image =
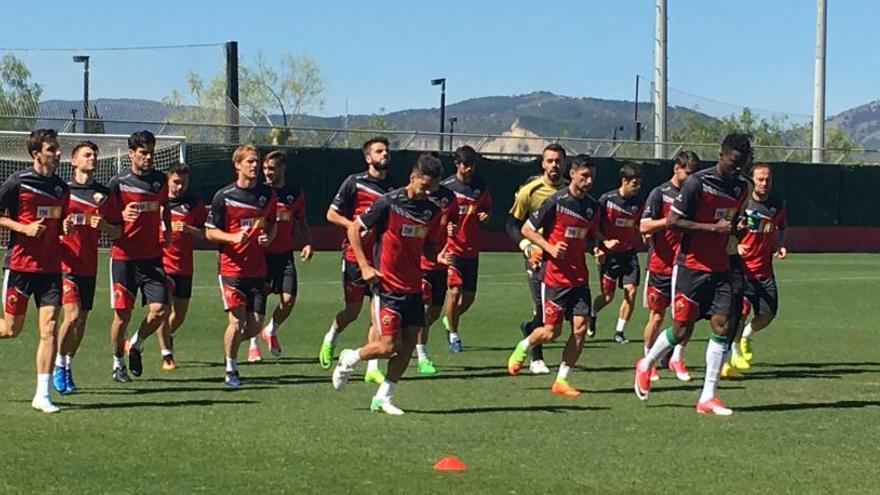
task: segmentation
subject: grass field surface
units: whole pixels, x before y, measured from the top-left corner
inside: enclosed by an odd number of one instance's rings
[[[519,337],[518,322],[530,317],[531,307],[519,255],[490,253],[482,255],[479,292],[475,306],[462,320],[463,354],[448,353],[439,323],[428,347],[441,373],[432,377],[418,377],[415,362],[395,391],[395,403],[408,413],[400,418],[374,414],[367,409],[376,386],[353,380],[342,393],[332,390],[328,373],[318,366],[316,356],[322,337],[341,302],[338,252],[319,252],[312,263],[299,266],[300,296],[292,317],[278,332],[285,354],[276,360],[264,349],[264,363],[240,366],[244,387],[235,391],[224,388],[221,338],[224,325],[213,253],[199,253],[190,317],[175,339],[178,371],[162,372],[155,338],[146,341],[144,375],[128,385],[111,381],[107,273],[100,272],[96,305],[73,369],[80,392],[67,396],[52,395],[63,412],[46,416],[29,408],[34,386],[33,359],[36,339],[31,305],[28,326],[20,338],[0,343],[0,493],[533,493],[878,493],[880,480],[877,458],[880,442],[880,340],[877,309],[880,290],[880,257],[873,255],[794,255],[776,265],[781,297],[779,320],[754,339],[755,363],[743,380],[722,382],[719,395],[736,413],[727,418],[696,415],[694,407],[702,382],[707,324],[700,323],[685,356],[696,380],[683,384],[666,371],[644,404],[632,392],[632,364],[642,351],[641,334],[647,311],[639,307],[627,329],[630,345],[611,343],[617,303],[599,315],[599,335],[589,342],[570,381],[587,392],[574,400],[550,394],[552,376],[507,376],[506,359]],[[446,454],[458,455],[470,468],[463,473],[436,473],[431,464]],[[340,339],[339,349],[361,345],[367,322],[367,311]],[[554,373],[561,353],[561,340],[545,351]]]

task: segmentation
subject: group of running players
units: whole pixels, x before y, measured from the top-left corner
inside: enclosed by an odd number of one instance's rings
[[[225,385],[241,386],[237,359],[240,343],[249,341],[248,361],[261,360],[260,339],[276,357],[282,353],[277,330],[290,315],[298,293],[293,240],[300,236],[302,261],[310,261],[312,254],[304,191],[286,181],[285,153],[276,150],[261,158],[255,146],[239,145],[232,157],[236,180],[216,193],[209,208],[188,192],[189,168],[181,162],[162,172],[152,168],[156,138],[146,130],[132,134],[128,142],[130,166],[103,185],[94,180],[99,148],[86,140],[71,150],[71,181],[65,184],[55,173],[62,157],[55,130],[37,129],[27,140],[33,167],[13,174],[0,186],[0,227],[10,230],[3,289],[4,319],[0,326],[0,338],[16,337],[23,328],[28,301],[33,295],[38,311],[37,386],[32,407],[45,412],[58,412],[49,395],[50,384],[62,395],[76,390],[71,367],[93,306],[100,235],[111,238],[110,271],[114,381],[127,382],[143,373],[143,341],[156,332],[165,371],[175,369],[173,336],[185,319],[192,293],[193,253],[198,239],[217,244],[219,285],[228,321],[224,335]],[[754,164],[748,135],[735,133],[725,137],[716,166],[695,172],[699,158],[687,150],[676,155],[672,178],[641,199],[642,169],[628,162],[620,168],[620,186],[594,199],[590,194],[596,167],[586,154],[567,159],[565,149],[554,143],[542,150],[542,173],[526,181],[516,193],[506,229],[522,251],[534,308],[533,318],[521,325],[523,336],[507,362],[510,375],[518,374],[529,356],[531,373],[550,374],[540,346],[560,336],[565,319],[572,327],[551,392],[573,398],[582,392],[568,382],[587,338],[595,336],[596,313],[612,302],[617,287],[624,291],[613,341],[627,344],[624,331],[635,305],[640,269],[636,252],[640,237],[651,248],[644,300],[651,314],[644,331],[645,354],[636,364],[634,389],[640,399],[646,400],[660,364],[668,366],[680,380],[690,380],[682,352],[698,319],[709,318],[712,333],[706,351],[706,377],[698,413],[731,414],[715,396],[715,386],[723,368],[747,368],[752,357],[749,338],[771,322],[779,305],[771,258],[787,256],[781,240],[786,218],[783,205],[769,196],[772,174],[768,165]],[[404,414],[392,401],[393,390],[416,350],[419,374],[438,373],[427,351],[428,329],[442,316],[449,351],[461,353],[460,320],[474,302],[477,288],[481,226],[491,215],[492,201],[488,185],[475,173],[480,154],[467,145],[454,151],[455,173],[444,179],[440,157],[426,153],[419,157],[405,186],[399,188],[387,174],[390,163],[389,141],[376,136],[362,146],[367,171],[346,177],[327,212],[327,220],[345,231],[342,267],[345,306],[336,314],[321,344],[318,359],[324,369],[332,368],[338,335],[358,317],[365,298],[370,299],[371,315],[364,346],[342,350],[332,374],[333,388],[342,389],[359,361],[368,361],[364,381],[379,384],[370,409],[394,415]],[[591,298],[585,252],[599,263],[601,295]],[[126,337],[138,291],[147,310],[137,329]],[[278,305],[264,325],[268,294],[278,294]],[[673,326],[661,332],[665,309],[672,305]],[[756,315],[748,325],[740,324],[751,307]],[[383,374],[378,359],[389,359]],[[57,321],[62,306],[65,314],[59,328]]]

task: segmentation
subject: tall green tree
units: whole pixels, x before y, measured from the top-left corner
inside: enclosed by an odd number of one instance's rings
[[[0,129],[7,130],[28,130],[32,128],[38,109],[39,100],[42,94],[43,89],[39,84],[31,82],[31,73],[24,62],[11,54],[6,54],[0,61]]]

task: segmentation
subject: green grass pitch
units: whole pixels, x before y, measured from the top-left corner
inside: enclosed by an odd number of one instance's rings
[[[794,255],[777,265],[782,304],[778,321],[755,339],[756,364],[744,380],[723,382],[719,395],[736,413],[730,418],[698,416],[693,408],[702,381],[706,328],[702,322],[686,355],[696,380],[683,384],[666,372],[645,404],[632,393],[632,365],[641,350],[640,334],[647,313],[639,307],[627,330],[632,343],[623,347],[608,341],[616,317],[611,307],[599,316],[599,337],[589,341],[571,382],[587,391],[575,400],[553,396],[548,390],[552,377],[506,376],[506,358],[519,337],[518,322],[530,315],[530,303],[517,254],[483,254],[478,299],[461,326],[466,351],[454,356],[447,351],[439,323],[429,347],[441,373],[431,378],[418,377],[414,365],[395,391],[396,403],[408,413],[403,418],[372,414],[367,410],[374,386],[353,380],[345,391],[336,393],[315,358],[320,341],[341,301],[338,252],[319,252],[312,263],[299,266],[301,294],[293,316],[279,331],[285,355],[275,360],[265,351],[262,365],[241,365],[244,386],[236,392],[224,389],[221,338],[224,325],[213,253],[198,253],[194,298],[188,321],[176,339],[178,371],[161,372],[155,339],[147,341],[144,376],[128,385],[110,381],[109,316],[106,272],[101,271],[95,309],[74,367],[79,393],[54,399],[64,408],[58,415],[39,414],[29,408],[34,386],[33,357],[36,340],[32,317],[19,339],[0,341],[0,493],[455,493],[733,493],[864,493],[880,491],[876,461],[880,439],[880,365],[877,308],[880,285],[880,257],[873,255]],[[457,454],[470,468],[464,473],[436,473],[431,464],[446,454]],[[367,311],[340,339],[341,348],[362,343]],[[558,364],[561,343],[546,350],[549,364]]]

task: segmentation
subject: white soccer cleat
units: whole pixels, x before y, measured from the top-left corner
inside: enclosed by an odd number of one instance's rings
[[[32,402],[32,407],[37,410],[46,413],[56,413],[60,411],[60,408],[52,403],[50,397],[35,397]]]
[[[372,400],[370,408],[372,412],[381,412],[395,416],[403,415],[405,412],[393,404],[390,397],[381,398],[375,397]]]
[[[533,374],[549,374],[550,370],[547,366],[543,360],[533,360],[529,366],[530,372]]]
[[[343,364],[343,357],[348,355],[347,353],[355,352],[354,350],[346,349],[341,352],[337,365],[332,372],[332,385],[335,390],[342,390],[348,382],[353,369]]]

